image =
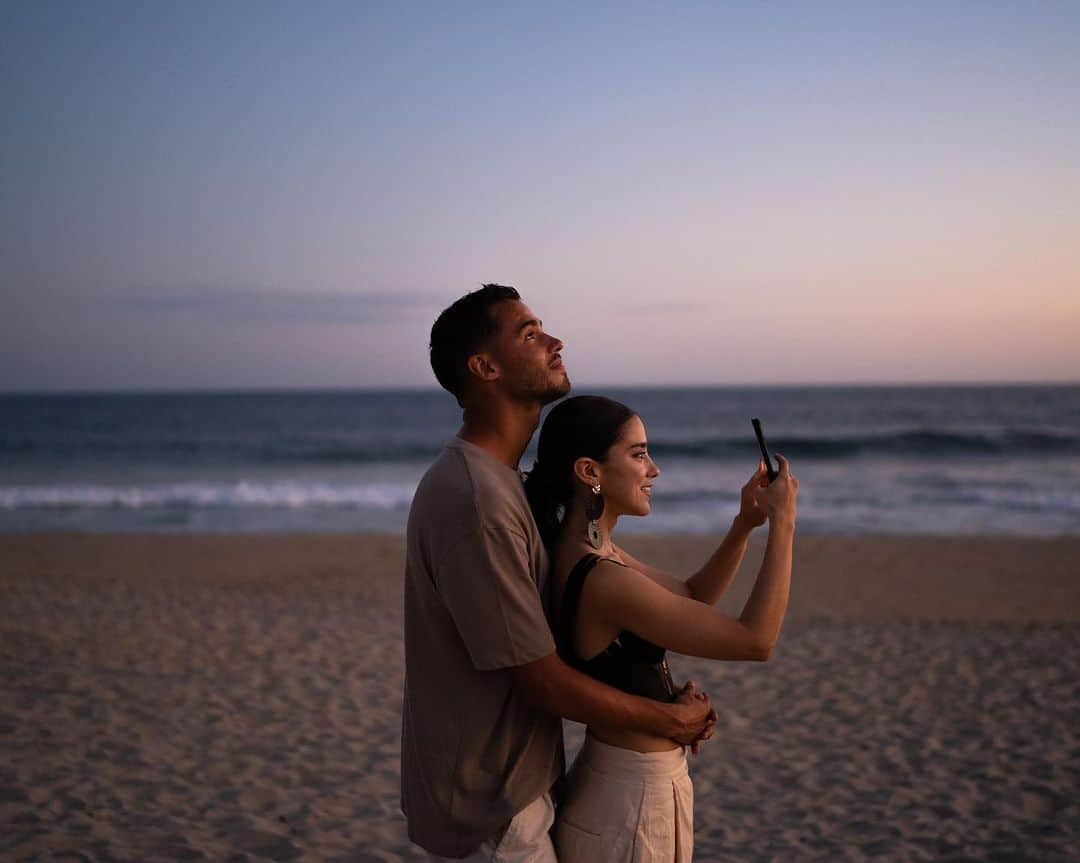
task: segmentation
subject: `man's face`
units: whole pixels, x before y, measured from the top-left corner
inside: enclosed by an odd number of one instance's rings
[[[489,352],[500,372],[500,380],[509,396],[518,400],[535,401],[546,404],[565,395],[570,389],[570,382],[560,354],[563,344],[559,339],[545,332],[539,318],[522,302],[508,299],[494,307],[492,313],[500,327]]]

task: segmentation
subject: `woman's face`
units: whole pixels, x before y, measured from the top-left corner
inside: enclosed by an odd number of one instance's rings
[[[648,453],[645,429],[640,417],[634,416],[626,422],[617,441],[608,452],[606,461],[602,464],[601,491],[605,500],[605,508],[609,507],[617,514],[643,516],[649,514],[653,481],[661,473]]]

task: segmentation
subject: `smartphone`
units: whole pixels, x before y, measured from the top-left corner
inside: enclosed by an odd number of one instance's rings
[[[775,479],[778,474],[778,470],[774,469],[772,462],[762,430],[760,421],[757,417],[751,420],[766,468],[768,477],[770,483]]]

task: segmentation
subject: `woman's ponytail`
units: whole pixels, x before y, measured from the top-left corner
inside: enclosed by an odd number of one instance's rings
[[[532,469],[527,473],[525,481],[525,491],[527,499],[542,540],[549,549],[554,546],[566,507],[569,488],[567,482],[559,483],[550,470],[541,465],[539,461],[535,461]]]

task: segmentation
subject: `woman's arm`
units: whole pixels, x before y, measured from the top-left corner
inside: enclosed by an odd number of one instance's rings
[[[625,563],[643,573],[659,585],[680,596],[688,597],[710,605],[716,604],[733,582],[745,553],[750,534],[754,528],[764,523],[766,517],[756,503],[753,490],[768,484],[764,464],[760,463],[758,469],[741,491],[741,502],[740,511],[720,545],[703,567],[685,581],[638,561],[621,548],[616,548],[619,556]]]
[[[700,602],[710,605],[715,605],[731,585],[734,580],[746,550],[752,527],[748,526],[737,516],[721,544],[702,568],[688,579],[687,584],[692,596]]]
[[[582,613],[593,620],[602,620],[617,629],[626,629],[656,644],[685,654],[717,659],[765,661],[769,658],[778,638],[789,596],[798,481],[790,475],[786,460],[779,457],[782,472],[771,485],[754,491],[757,501],[771,522],[764,558],[753,589],[739,617],[732,618],[703,603],[672,592],[642,573],[607,562],[599,563],[587,582],[582,595]]]

